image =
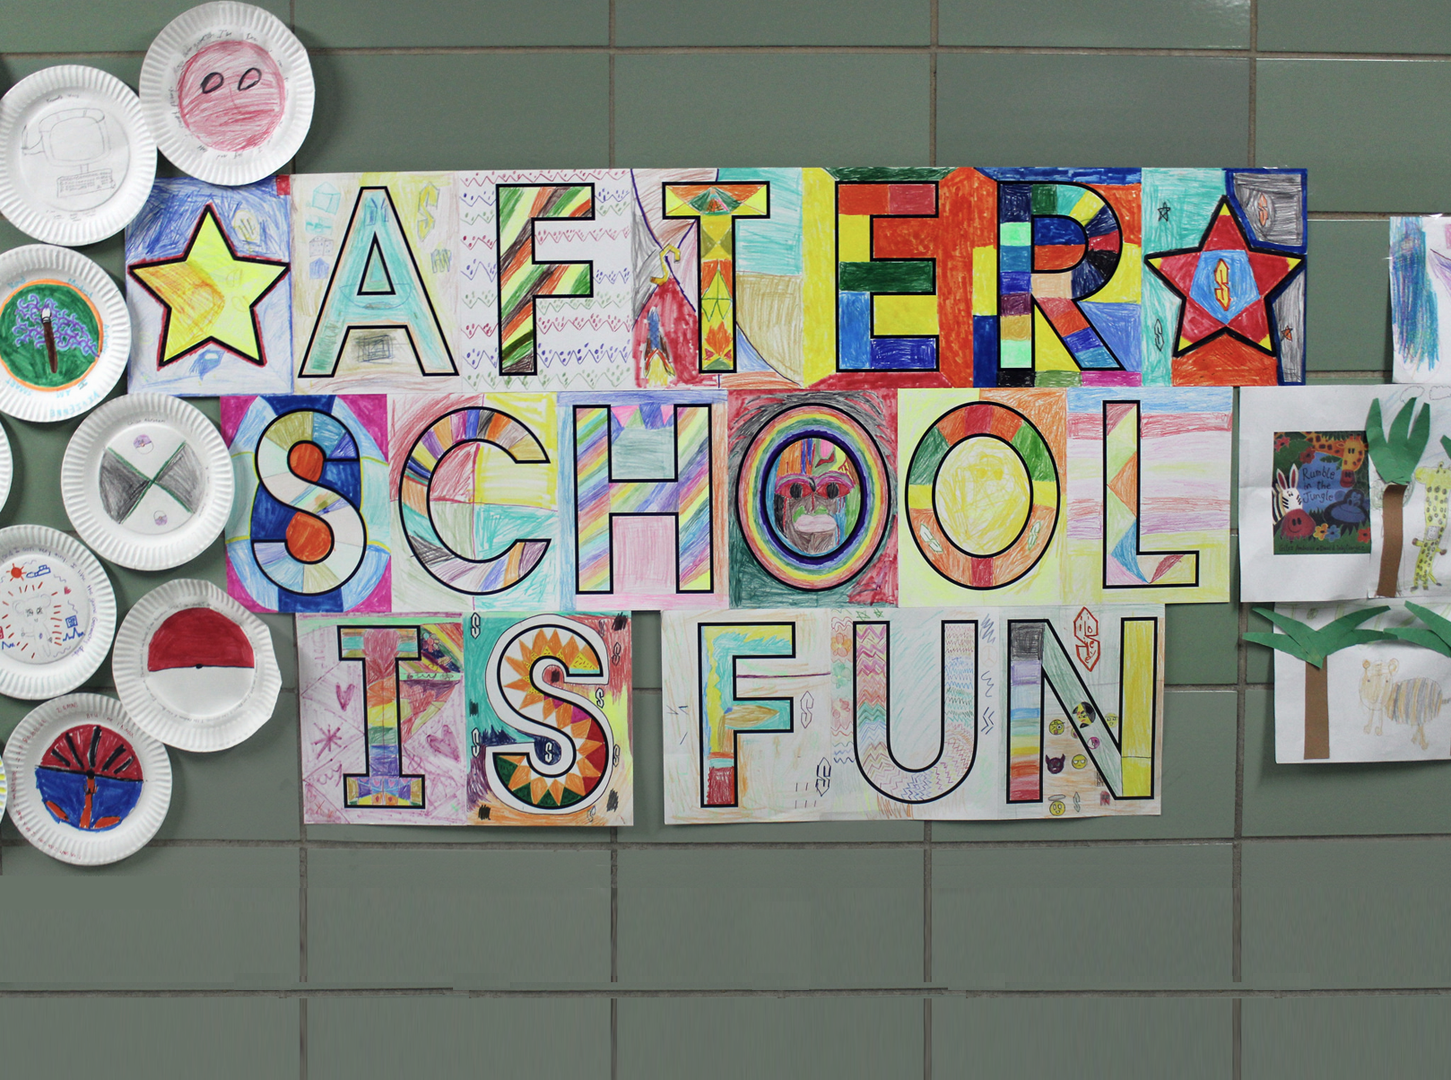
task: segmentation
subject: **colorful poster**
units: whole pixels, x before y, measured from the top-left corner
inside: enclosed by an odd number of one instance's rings
[[[292,177],[293,249],[293,323],[295,392],[302,394],[329,394],[366,389],[371,391],[460,392],[471,388],[459,360],[456,318],[459,240],[456,174],[436,173],[303,174]]]
[[[726,394],[722,391],[678,390],[658,392],[573,393],[559,394],[561,519],[565,524],[565,580],[578,610],[607,605],[643,609],[720,606],[727,603],[726,537],[727,491]]]
[[[558,607],[563,603],[558,503],[558,432],[554,395],[517,393],[480,395],[394,395],[389,398],[391,448],[389,482],[392,533],[398,540],[392,580],[394,611],[526,610]]]
[[[187,177],[157,179],[145,206],[126,228],[126,294],[134,325],[127,387],[132,392],[152,391],[184,396],[213,396],[241,393],[289,393],[292,388],[291,236],[287,177],[273,178],[243,187],[218,187]]]
[[[628,170],[530,170],[458,173],[462,275],[459,294],[459,319],[464,367],[473,386],[479,389],[528,391],[622,387],[633,383],[630,355],[632,280],[632,197]]]
[[[297,617],[305,818],[306,823],[446,825],[629,825],[633,821],[630,622],[628,615],[473,615],[467,617],[428,615]]]
[[[733,607],[891,605],[897,601],[897,498],[896,391],[770,393],[730,392],[730,598]]]
[[[631,629],[629,613],[471,617],[466,624],[465,650],[468,711],[466,744],[469,748],[466,819],[472,825],[629,825],[633,823],[633,772],[631,694]]]
[[[1144,169],[1143,176],[1144,265],[1142,327],[1146,382],[1186,385],[1258,385],[1301,384],[1305,382],[1305,289],[1308,242],[1307,173],[1299,169],[1200,169]]]
[[[386,397],[379,395],[226,397],[221,402],[222,433],[230,450],[236,483],[231,514],[225,530],[229,594],[255,612],[386,612],[392,610],[391,585],[392,542],[388,498],[388,422]]]
[[[962,605],[1006,603],[1047,604],[1063,600],[1067,469],[1067,401],[1064,389],[904,391],[898,393],[899,467],[903,490],[898,541],[901,605],[916,607],[940,605],[946,599]]]
[[[665,612],[662,622],[666,821],[672,823],[915,818],[950,820],[1041,818],[1159,813],[1162,777],[1163,607],[1117,606],[1096,608],[819,609]]]
[[[1224,602],[1229,599],[1231,478],[1233,441],[1233,391],[1227,388],[1150,388],[1104,389],[1083,387],[1068,390],[1067,597],[1105,602]]]

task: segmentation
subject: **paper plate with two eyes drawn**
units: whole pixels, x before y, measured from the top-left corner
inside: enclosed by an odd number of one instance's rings
[[[172,778],[166,746],[137,727],[117,700],[92,694],[70,694],[39,706],[22,719],[4,748],[3,760],[11,781],[10,817],[23,836],[48,856],[76,865],[100,865],[116,862],[138,851],[156,834],[169,808]]]
[[[30,524],[0,529],[0,693],[21,699],[42,699],[72,691],[99,668],[112,643],[116,610],[113,589],[100,563],[80,542],[57,530]]]
[[[306,49],[278,18],[260,7],[226,0],[192,7],[168,24],[154,40],[143,62],[139,85],[142,112],[161,151],[182,170],[205,182],[233,186],[248,184],[272,175],[294,157],[311,125],[315,87]]]
[[[157,570],[178,566],[200,555],[219,535],[230,512],[234,486],[233,472],[222,436],[203,413],[181,399],[163,394],[135,394],[113,399],[86,418],[69,441],[61,469],[61,489],[66,511],[81,538],[101,556],[130,569]]]
[[[120,291],[101,267],[73,250],[46,245],[27,245],[0,254],[0,410],[21,420],[55,422],[85,412],[105,398],[126,368],[131,344],[130,316]]]
[[[113,674],[118,693],[129,715],[144,731],[167,744],[188,751],[210,752],[234,746],[252,735],[272,716],[280,690],[281,679],[267,626],[215,586],[203,581],[183,579],[165,584],[143,597],[130,611],[117,634],[113,658]]]
[[[0,212],[23,232],[47,243],[74,245],[95,243],[123,229],[143,207],[153,185],[157,149],[136,94],[117,78],[96,68],[78,65],[47,67],[17,82],[0,100]]]

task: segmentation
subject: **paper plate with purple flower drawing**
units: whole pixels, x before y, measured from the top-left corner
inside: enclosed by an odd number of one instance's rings
[[[98,264],[67,248],[30,244],[0,254],[0,411],[24,420],[45,422],[62,420],[90,409],[107,395],[125,369],[130,351],[130,318],[120,291]]]

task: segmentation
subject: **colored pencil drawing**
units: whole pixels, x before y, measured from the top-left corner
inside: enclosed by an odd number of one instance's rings
[[[633,608],[664,608],[726,604],[726,526],[727,504],[726,397],[723,391],[680,390],[659,392],[569,393],[559,395],[561,520],[565,523],[565,582],[575,608],[586,609],[607,604]]]
[[[1246,640],[1275,648],[1275,755],[1278,762],[1408,761],[1451,758],[1451,646],[1451,605],[1442,599],[1424,604],[1389,598],[1383,601],[1348,601],[1316,605],[1280,604],[1271,612],[1261,611],[1283,632],[1245,635]]]
[[[624,613],[602,615],[474,615],[467,621],[465,643],[469,762],[467,782],[467,822],[474,825],[628,825],[633,823],[633,781],[630,617]]]
[[[1390,221],[1390,281],[1393,348],[1393,377],[1395,382],[1451,383],[1451,371],[1444,362],[1451,339],[1451,218],[1433,215],[1421,217],[1392,217]]]
[[[361,617],[301,616],[297,619],[304,817],[307,824],[463,824],[467,761],[463,735],[465,706],[463,622],[429,616]]]
[[[1300,384],[1305,381],[1305,274],[1308,234],[1305,170],[1290,169],[1147,169],[1143,171],[1145,267],[1142,326],[1146,373],[1152,381],[1186,385],[1257,385]]]
[[[456,322],[459,232],[456,181],[454,173],[366,173],[358,174],[304,174],[292,178],[294,288],[293,293],[294,368],[296,393],[332,394],[363,386],[376,390],[459,392],[469,389],[456,349],[458,333]]]
[[[293,612],[391,611],[391,536],[389,508],[387,399],[379,394],[346,396],[227,397],[221,401],[222,432],[231,453],[237,488],[225,533],[228,561],[228,593],[251,610]]]
[[[1158,813],[1161,776],[1163,607],[995,609],[990,607],[904,611],[849,609],[666,612],[662,621],[666,820],[673,823],[912,818],[959,820]]]
[[[393,610],[522,610],[559,607],[562,587],[557,484],[558,468],[558,429],[553,394],[390,396],[390,491],[393,533],[401,542],[392,578]]]
[[[143,208],[126,229],[127,299],[134,317],[129,388],[197,396],[236,393],[288,393],[292,387],[290,199],[276,178],[237,188],[213,186],[190,178],[160,178]]]
[[[897,597],[896,509],[896,394],[892,391],[863,391],[855,393],[730,394],[730,596],[735,607],[861,604],[895,604]]]
[[[627,170],[530,170],[458,173],[462,274],[459,295],[459,319],[464,366],[476,389],[531,391],[626,386],[632,383],[629,348],[632,265],[631,191]]]

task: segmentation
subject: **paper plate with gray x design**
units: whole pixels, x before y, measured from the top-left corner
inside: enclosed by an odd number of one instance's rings
[[[127,568],[152,571],[176,567],[194,558],[218,537],[230,512],[234,483],[225,443],[211,421],[194,406],[165,394],[139,394],[116,398],[87,416],[70,440],[61,469],[62,495],[67,512],[80,537],[99,555]]]

